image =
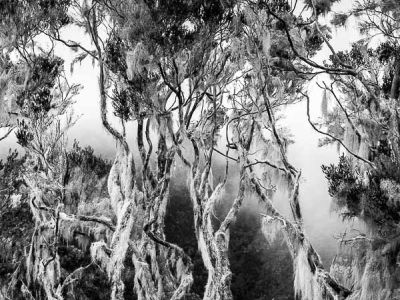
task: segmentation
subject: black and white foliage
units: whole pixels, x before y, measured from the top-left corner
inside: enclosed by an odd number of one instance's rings
[[[358,0],[346,14],[335,11],[339,0],[219,0],[32,0],[1,0],[0,8],[0,143],[15,135],[18,145],[0,165],[0,238],[5,254],[0,254],[0,299],[106,299],[173,300],[184,299],[231,300],[238,294],[235,230],[246,205],[256,198],[254,224],[248,222],[249,232],[261,231],[263,238],[256,251],[271,251],[276,240],[284,242],[283,250],[292,260],[275,267],[289,266],[284,285],[291,284],[290,294],[260,293],[258,299],[280,296],[306,300],[319,299],[384,300],[400,298],[399,260],[400,132],[399,104],[400,86],[399,42],[400,4],[393,0]],[[285,112],[288,107],[302,101],[306,102],[306,115],[311,127],[321,135],[320,145],[338,144],[339,164],[322,166],[337,213],[361,223],[365,231],[337,236],[340,249],[329,270],[323,263],[305,228],[300,199],[302,172],[287,158],[290,145],[295,139],[285,125]],[[71,83],[67,70],[89,59],[98,80],[98,95],[92,95],[100,110],[101,126],[115,141],[115,157],[110,161],[96,154],[91,147],[81,147],[76,140],[71,147],[67,139],[68,130],[75,125],[74,104],[81,87]],[[331,42],[332,28],[346,25],[350,21],[359,25],[362,36],[348,51],[337,51]],[[318,125],[311,119],[309,85],[322,89],[322,122]],[[280,211],[273,199],[276,191],[283,192],[289,212]],[[181,196],[172,193],[178,173],[185,177]],[[67,66],[62,55],[55,55],[60,47],[73,53],[72,64]],[[322,64],[313,58],[327,49],[330,54]],[[85,38],[65,39],[65,32],[77,31]],[[183,194],[186,198],[185,207],[173,212]],[[187,220],[191,221],[190,236],[176,237],[187,229]],[[263,277],[256,285],[269,285]]]

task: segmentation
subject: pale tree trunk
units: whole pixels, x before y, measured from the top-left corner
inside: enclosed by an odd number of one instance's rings
[[[26,279],[29,289],[38,291],[41,298],[52,300],[59,300],[63,299],[62,294],[57,292],[60,281],[61,271],[59,258],[56,247],[57,239],[55,232],[57,224],[50,214],[46,211],[40,209],[43,204],[43,193],[35,184],[33,180],[26,180],[30,189],[30,204],[35,222],[35,227],[28,256],[26,261],[27,269]],[[43,289],[44,295],[41,295]]]
[[[289,220],[283,216],[273,207],[272,202],[264,192],[260,184],[249,167],[248,174],[251,183],[256,194],[261,200],[265,204],[267,215],[263,215],[262,224],[263,233],[269,241],[274,238],[277,230],[283,232],[291,255],[293,259],[295,296],[298,300],[330,299],[341,300],[346,299],[352,292],[336,282],[324,268],[320,258],[305,234],[303,228],[298,199],[300,174],[298,174],[295,181],[290,199],[290,204],[294,221]]]
[[[228,256],[229,232],[218,231],[214,233],[211,217],[211,211],[215,202],[221,197],[223,186],[221,182],[210,195],[199,195],[195,185],[196,179],[192,179],[190,190],[194,209],[195,230],[198,243],[198,247],[202,257],[203,262],[208,272],[207,284],[205,288],[204,299],[212,299],[223,300],[232,299],[232,294],[230,288],[232,274],[230,270]]]
[[[134,226],[140,219],[140,209],[143,205],[143,194],[137,190],[135,184],[135,167],[132,154],[127,152],[121,146],[118,150],[117,156],[109,174],[108,183],[108,189],[110,197],[111,205],[117,218],[117,225],[110,244],[111,254],[107,267],[107,271],[111,282],[111,299],[124,299],[124,291],[125,287],[122,278],[122,274],[131,236],[133,232]]]
[[[158,162],[158,175],[152,175],[157,177],[157,183],[154,187],[150,181],[146,186],[146,208],[143,223],[143,230],[141,239],[136,242],[139,256],[134,254],[134,265],[139,265],[145,268],[145,272],[138,273],[135,277],[135,283],[138,296],[141,299],[180,299],[186,295],[193,281],[192,272],[192,264],[190,259],[180,247],[165,241],[164,225],[167,205],[169,197],[169,189],[171,168],[175,154],[175,147],[167,149],[163,138],[159,141]],[[147,266],[142,265],[145,260]]]
[[[132,109],[138,126],[136,139],[138,152],[142,161],[142,187],[138,188],[138,183],[134,159],[125,135],[124,120],[122,134],[112,127],[107,118],[107,94],[106,90],[107,82],[102,50],[97,31],[97,21],[95,13],[92,20],[87,23],[92,29],[92,38],[97,49],[100,72],[99,80],[101,116],[104,127],[115,139],[118,145],[117,156],[109,175],[108,186],[111,204],[117,219],[117,225],[109,247],[104,243],[96,243],[92,245],[92,256],[106,268],[112,285],[111,300],[123,300],[125,288],[122,277],[128,252],[132,254],[132,261],[135,269],[134,288],[139,300],[145,300],[182,299],[189,290],[193,280],[191,260],[180,247],[165,241],[164,228],[164,217],[169,194],[169,187],[171,167],[176,152],[177,145],[168,148],[166,141],[167,126],[170,118],[168,114],[156,118],[159,132],[158,150],[156,154],[157,169],[154,173],[149,163],[153,148],[149,133],[149,116],[144,117],[148,112],[138,103],[133,105]],[[143,121],[146,117],[148,121],[145,134],[149,150],[145,149],[143,139]],[[172,131],[171,138],[175,142],[180,139]],[[166,104],[169,96],[164,99]]]
[[[291,190],[291,194],[289,200],[291,210],[292,220],[286,218],[277,211],[273,206],[272,201],[264,190],[257,177],[248,158],[247,176],[255,193],[264,204],[267,214],[263,215],[262,224],[263,233],[268,240],[274,239],[277,232],[283,232],[288,248],[293,260],[295,298],[299,300],[329,299],[339,300],[346,299],[351,293],[351,291],[337,283],[323,267],[320,257],[313,247],[306,235],[303,228],[303,222],[299,200],[299,184],[301,173],[292,166],[287,158],[285,145],[276,127],[276,121],[270,100],[271,98],[264,89],[261,94],[266,110],[268,118],[268,124],[271,130],[273,140],[277,146],[280,154],[280,166],[268,162],[268,166],[276,169],[283,173]]]
[[[251,144],[253,136],[255,123],[252,121],[249,132],[244,135],[239,133],[239,139],[238,143],[242,145],[237,162],[240,166],[240,177],[238,193],[228,213],[220,225],[218,229],[214,229],[212,219],[213,211],[216,203],[221,199],[227,179],[228,173],[228,156],[226,160],[225,175],[223,180],[213,189],[213,180],[210,175],[212,172],[212,161],[214,149],[213,141],[208,145],[203,142],[198,143],[195,138],[190,137],[194,152],[194,159],[189,172],[190,176],[190,195],[193,207],[195,232],[199,250],[201,254],[204,265],[208,272],[207,282],[203,299],[208,300],[214,299],[219,300],[229,300],[233,299],[231,288],[232,273],[230,269],[229,256],[229,228],[236,218],[244,198],[245,192],[245,167],[243,158],[245,158]],[[214,89],[213,115],[212,118],[211,141],[216,137],[217,129],[219,125],[217,121],[217,104],[216,89]],[[202,145],[206,160],[204,166],[201,168],[199,144],[203,144]]]
[[[221,182],[213,189],[211,187],[212,183],[210,178],[211,166],[212,150],[211,150],[204,168],[200,168],[198,147],[196,142],[192,140],[195,152],[194,162],[190,171],[190,195],[193,206],[195,232],[198,244],[198,248],[201,254],[204,265],[208,271],[208,276],[203,299],[208,300],[214,299],[219,300],[228,300],[233,299],[231,288],[232,273],[230,269],[229,256],[229,228],[231,224],[235,219],[244,198],[245,187],[244,166],[241,166],[239,189],[237,196],[233,202],[232,206],[227,215],[220,225],[218,229],[214,229],[212,219],[212,215],[215,204],[222,196],[226,180],[227,172],[225,175],[225,179]]]
[[[117,157],[110,172],[108,184],[111,204],[117,218],[117,225],[109,248],[105,244],[100,242],[92,245],[92,256],[106,267],[112,286],[111,299],[120,300],[124,299],[124,292],[125,288],[122,278],[124,263],[128,253],[133,253],[131,258],[135,268],[134,287],[139,300],[180,299],[186,294],[193,280],[191,273],[191,264],[190,260],[179,247],[164,241],[164,220],[168,194],[170,163],[168,167],[168,175],[161,178],[158,185],[148,193],[138,190],[135,180],[135,168],[132,154],[128,152],[121,145],[118,149]],[[172,274],[173,269],[177,270]]]
[[[398,105],[400,89],[400,62],[399,58],[396,58],[394,64],[394,75],[391,86],[390,99],[389,98],[390,118],[389,123],[388,138],[389,144],[392,151],[391,155],[393,161],[398,161],[400,156],[400,147],[399,143],[400,131],[400,121],[399,113],[397,109]]]
[[[139,111],[139,107],[133,107],[138,123],[137,147],[143,164],[142,179],[142,189],[138,188],[137,177],[134,159],[125,137],[125,131],[121,134],[111,126],[107,119],[107,101],[105,68],[96,29],[94,29],[94,41],[99,54],[100,78],[99,82],[101,106],[101,117],[104,126],[117,142],[117,155],[109,175],[108,186],[111,204],[117,219],[117,226],[112,238],[110,247],[101,242],[93,244],[91,251],[93,258],[106,268],[112,285],[111,300],[123,300],[125,287],[122,278],[124,264],[128,252],[132,254],[132,260],[135,270],[134,287],[139,300],[181,299],[189,289],[193,280],[191,272],[191,262],[182,249],[165,241],[164,230],[164,218],[169,189],[170,169],[176,151],[168,151],[166,146],[165,135],[166,128],[161,126],[161,119],[157,119],[160,126],[157,160],[157,174],[153,174],[149,164],[150,157],[152,153],[152,146],[149,134],[149,125],[146,129],[146,138],[149,145],[147,153],[143,141],[143,118]],[[171,270],[175,270],[173,275]]]

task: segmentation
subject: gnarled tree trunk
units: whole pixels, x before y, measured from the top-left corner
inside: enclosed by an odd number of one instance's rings
[[[227,174],[225,174],[225,179],[212,189],[212,183],[209,175],[211,171],[212,149],[209,153],[208,158],[203,168],[200,168],[198,148],[196,141],[192,140],[195,151],[195,156],[193,165],[190,171],[190,195],[193,206],[195,231],[199,250],[201,254],[204,265],[208,272],[208,276],[203,299],[208,300],[214,299],[221,300],[228,300],[233,299],[231,288],[232,273],[230,268],[229,257],[229,228],[232,222],[235,220],[244,198],[245,188],[244,165],[241,166],[239,189],[237,196],[233,202],[231,208],[217,230],[214,229],[212,215],[215,203],[219,201],[222,195],[226,181]]]
[[[154,187],[143,192],[138,189],[135,174],[135,168],[132,154],[120,146],[113,166],[109,176],[108,187],[112,206],[117,218],[117,225],[109,248],[103,243],[95,243],[92,247],[92,254],[95,259],[99,260],[106,269],[112,284],[111,298],[117,300],[124,299],[125,286],[122,277],[128,253],[132,253],[132,261],[135,268],[134,286],[138,299],[181,299],[188,290],[193,280],[191,273],[191,262],[181,248],[165,241],[164,230],[164,218],[168,196],[169,177],[170,167],[174,152],[169,156],[170,162],[167,168],[167,175],[160,177],[159,183]]]
[[[32,176],[26,177],[26,181],[30,190],[30,205],[35,223],[35,227],[28,256],[26,260],[26,278],[27,284],[30,289],[38,292],[38,297],[53,300],[59,300],[63,299],[61,292],[58,288],[60,284],[61,271],[59,258],[56,247],[57,241],[57,232],[58,220],[53,218],[52,214],[40,207],[45,206],[44,199],[44,192],[39,188],[35,182],[38,178],[38,174],[29,174]]]

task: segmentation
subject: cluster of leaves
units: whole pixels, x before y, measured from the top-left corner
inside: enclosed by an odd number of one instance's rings
[[[28,115],[27,110],[31,112],[36,115],[41,113],[45,113],[49,112],[52,107],[52,99],[51,92],[48,88],[44,87],[40,87],[32,91],[26,90],[21,93],[18,97],[17,104],[22,108],[26,115]]]
[[[28,69],[23,90],[17,94],[16,101],[20,115],[24,118],[17,121],[17,127],[16,135],[18,143],[23,147],[27,147],[34,138],[32,127],[41,122],[43,126],[47,126],[45,121],[52,109],[58,108],[64,99],[60,99],[60,96],[54,96],[57,89],[57,79],[62,71],[63,61],[61,58],[44,55],[31,57],[31,64],[28,64]]]
[[[133,18],[126,19],[129,25],[130,30],[128,39],[132,41],[149,41],[150,47],[160,47],[165,51],[169,50],[173,53],[183,48],[189,47],[195,40],[196,35],[199,33],[205,23],[209,26],[217,25],[230,19],[229,12],[233,7],[236,1],[232,0],[221,1],[205,0],[196,0],[192,1],[178,0],[169,1],[165,0],[159,1],[145,1],[146,9],[136,8],[134,12],[128,12]],[[142,22],[131,22],[140,18]]]
[[[35,56],[32,63],[29,67],[30,76],[28,80],[26,88],[18,95],[16,103],[20,108],[23,115],[27,116],[31,115],[35,116],[48,113],[54,106],[53,102],[52,89],[54,87],[56,79],[62,70],[63,60],[57,57],[42,56]]]
[[[390,42],[383,42],[375,49],[367,47],[363,42],[358,43],[354,43],[350,51],[339,51],[336,58],[333,54],[330,57],[332,67],[339,67],[341,66],[340,62],[353,66],[355,68],[366,68],[371,69],[378,68],[378,63],[380,68],[385,66],[385,70],[380,81],[380,91],[383,96],[389,97],[394,76],[395,70],[393,64],[398,57],[399,50],[397,46]]]
[[[340,190],[340,184],[344,183],[351,186],[357,183],[357,177],[353,173],[352,163],[350,159],[343,155],[340,155],[339,162],[337,166],[333,164],[329,166],[322,165],[322,169],[325,175],[329,182],[329,194],[332,196],[336,195]]]
[[[305,0],[304,2],[309,8],[313,8],[315,4],[315,8],[316,12],[318,15],[325,15],[330,12],[333,4],[338,2],[341,0]]]
[[[399,56],[399,51],[398,46],[395,45],[387,41],[383,43],[382,43],[377,47],[376,51],[378,54],[378,58],[381,63],[387,63],[392,59]]]
[[[346,23],[348,19],[349,15],[345,13],[335,13],[331,21],[331,24],[338,27],[345,26]]]
[[[26,158],[26,156],[19,156],[18,150],[12,150],[10,149],[7,157],[4,162],[0,159],[0,169],[1,175],[0,179],[1,191],[7,191],[7,196],[14,192],[18,191],[23,182],[21,175],[21,171]]]
[[[291,6],[288,0],[280,0],[276,1],[270,1],[269,6],[272,11],[276,13],[281,13],[288,12],[291,10]],[[262,8],[262,1],[260,1],[259,4]]]
[[[114,85],[112,92],[112,101],[113,111],[116,116],[124,121],[128,121],[142,113],[146,112],[148,108],[152,107],[150,94],[154,92],[159,81],[159,76],[149,65],[149,59],[147,51],[137,51],[141,53],[132,52],[129,56],[127,53],[126,41],[117,35],[112,35],[107,41],[105,50],[106,56],[106,62],[107,66],[111,72],[119,76],[120,83]],[[135,62],[129,60],[133,55]],[[135,65],[131,68],[127,65]],[[130,69],[138,68],[134,70]]]
[[[383,93],[387,96],[390,94],[395,71],[389,64],[399,58],[399,47],[389,42],[384,42],[379,45],[376,50],[379,62],[384,65],[388,65],[388,71],[383,74],[382,83],[381,87]]]
[[[105,177],[109,173],[111,166],[110,162],[95,154],[93,148],[89,146],[84,147],[84,148],[80,146],[78,142],[75,140],[72,148],[67,154],[69,166],[72,169],[78,167],[85,173],[92,173],[96,174],[100,178]]]
[[[271,56],[270,60],[273,70],[280,70],[280,75],[285,74],[281,71],[294,71],[293,62],[298,55],[293,51],[292,46],[299,55],[311,57],[315,55],[317,51],[321,49],[325,39],[321,35],[321,31],[327,40],[331,39],[331,35],[330,28],[325,25],[319,24],[317,29],[316,24],[308,22],[301,14],[297,15],[293,14],[293,9],[290,5],[296,5],[295,2],[283,1],[258,1],[259,8],[264,9],[268,12],[266,15],[269,29],[273,34],[273,41],[270,46],[269,55]],[[307,65],[296,64],[296,69],[306,71]],[[287,38],[287,32],[290,32],[291,44]],[[269,12],[279,17],[274,19]],[[295,76],[299,77],[298,72]]]
[[[338,165],[331,164],[330,166],[322,165],[322,170],[328,181],[329,187],[328,191],[331,197],[337,200],[339,207],[348,209],[345,213],[345,217],[353,217],[358,216],[361,212],[361,193],[363,189],[362,185],[358,182],[358,178],[354,173],[351,159],[348,158],[343,155],[340,157]]]
[[[70,20],[67,13],[71,0],[32,0],[28,1],[24,0],[2,0],[0,3],[0,31],[4,33],[4,35],[12,40],[17,39],[17,40],[21,39],[21,42],[25,42],[24,37],[28,35],[35,36],[44,30],[57,29],[70,23]]]
[[[305,47],[310,54],[311,56],[315,55],[318,51],[322,49],[322,45],[324,44],[324,40],[323,38],[317,29],[315,25],[311,26],[306,26],[304,30],[305,30],[306,34],[305,43]],[[325,32],[325,36],[328,40],[331,39],[330,28],[324,25],[319,25],[321,31]]]
[[[388,193],[382,189],[382,182],[385,180],[393,180],[393,182],[397,182],[399,178],[399,166],[388,161],[388,159],[385,155],[381,155],[375,160],[379,167],[368,175],[368,184],[362,183],[360,179],[361,177],[355,168],[351,159],[342,155],[337,165],[332,164],[329,166],[322,166],[322,170],[328,180],[329,188],[329,193],[336,201],[338,207],[345,210],[342,216],[350,218],[358,217],[375,226],[392,226],[400,221],[400,215],[397,213],[398,207],[394,207],[393,201],[390,201]]]
[[[132,119],[139,110],[139,103],[141,103],[140,108],[142,112],[145,111],[147,105],[146,104],[150,105],[149,101],[142,96],[142,95],[146,93],[144,89],[146,81],[143,77],[139,77],[129,81],[130,84],[128,88],[122,89],[115,86],[113,93],[112,105],[113,107],[114,115],[120,118],[125,121]]]
[[[362,43],[353,43],[350,51],[341,51],[337,52],[337,58],[333,55],[330,56],[330,61],[333,63],[329,66],[335,67],[339,67],[341,66],[340,62],[353,66],[354,68],[358,68],[366,65],[368,61],[371,57],[376,57],[376,52]]]
[[[29,86],[35,87],[40,85],[44,86],[49,87],[53,86],[56,78],[59,74],[62,69],[63,64],[63,60],[59,57],[51,56],[40,55],[33,58],[32,66],[30,64],[30,70],[31,74]]]
[[[45,24],[48,29],[51,25],[54,28],[60,28],[70,23],[70,19],[67,14],[71,1],[69,0],[37,0],[37,6],[40,12],[41,16],[45,17],[40,19],[42,28]]]
[[[118,87],[115,87],[114,92],[113,90],[114,95],[112,103],[114,115],[123,120],[126,121],[130,120],[132,118],[131,99],[132,101],[131,94],[128,89],[119,90]]]
[[[17,143],[23,147],[25,147],[29,145],[30,143],[34,138],[34,137],[27,122],[24,121],[26,120],[21,120],[20,122],[19,120],[17,121],[18,127],[15,133],[17,139]]]
[[[112,35],[108,38],[105,49],[106,57],[106,63],[108,67],[114,74],[118,74],[126,78],[127,65],[126,60],[126,46],[121,38],[117,35]]]

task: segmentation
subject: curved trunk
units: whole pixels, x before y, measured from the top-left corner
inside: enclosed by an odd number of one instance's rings
[[[209,193],[208,173],[207,168],[201,173],[198,168],[197,172],[192,171],[192,175],[190,185],[190,192],[194,213],[195,231],[198,243],[198,247],[201,254],[203,262],[208,272],[208,277],[203,299],[208,300],[214,299],[221,300],[228,300],[233,299],[231,288],[232,273],[230,269],[229,256],[229,226],[236,217],[244,197],[245,186],[244,183],[244,167],[242,167],[238,194],[230,210],[218,229],[215,231],[212,223],[211,214],[215,204],[221,198],[225,182],[225,180],[217,185],[213,191]]]
[[[61,271],[59,258],[55,246],[57,242],[55,233],[57,224],[55,224],[54,220],[50,217],[48,212],[40,209],[40,206],[43,205],[43,196],[41,191],[30,181],[31,194],[30,197],[30,205],[35,221],[35,227],[28,256],[26,260],[27,269],[26,276],[28,287],[39,291],[39,298],[43,298],[51,300],[59,300],[63,299],[61,291],[58,288],[60,284]],[[44,295],[40,295],[43,291]]]
[[[210,299],[225,300],[233,299],[230,287],[232,275],[230,268],[228,255],[229,239],[229,232],[218,231],[214,234],[210,212],[215,202],[221,194],[223,185],[219,184],[213,192],[210,197],[204,195],[206,199],[198,199],[198,193],[194,185],[195,180],[192,180],[191,189],[191,196],[194,206],[195,233],[197,238],[198,246],[204,264],[208,272],[207,282],[203,299],[212,300]],[[203,202],[203,205],[198,205]]]
[[[136,190],[134,179],[134,164],[132,154],[122,149],[118,149],[117,157],[110,171],[108,182],[108,188],[111,204],[117,219],[117,225],[110,244],[110,256],[107,265],[107,269],[108,275],[111,281],[111,299],[120,300],[124,299],[124,294],[125,286],[122,279],[125,261],[128,250],[129,244],[135,223],[137,224],[139,218],[135,218],[135,214],[139,215],[139,205],[143,198],[142,194]]]
[[[161,178],[159,184],[149,193],[140,191],[136,186],[133,156],[120,146],[109,176],[108,183],[111,205],[117,218],[117,225],[112,238],[109,250],[104,243],[96,243],[92,245],[92,256],[106,268],[112,285],[111,300],[124,300],[125,285],[123,281],[123,274],[128,253],[132,253],[132,261],[135,269],[134,288],[139,300],[181,299],[187,292],[192,282],[191,267],[190,259],[186,260],[182,249],[164,241],[164,219],[166,206],[168,199],[168,178]]]
[[[255,192],[265,205],[266,209],[268,215],[263,215],[262,224],[262,229],[266,239],[270,241],[274,239],[277,232],[281,231],[284,234],[288,248],[293,259],[295,296],[299,300],[327,299],[342,300],[351,295],[351,291],[338,283],[323,267],[320,257],[303,231],[298,196],[300,175],[298,173],[293,189],[290,201],[292,212],[295,222],[287,219],[278,212],[273,206],[267,195],[263,191],[259,183],[254,177],[250,170],[249,178]]]
[[[229,235],[218,231],[208,244],[203,238],[199,237],[199,244],[208,245],[208,247],[204,247],[201,251],[203,258],[206,256],[210,263],[207,267],[208,273],[208,278],[203,299],[212,300],[212,299],[225,300],[233,299],[231,288],[232,273],[230,267],[228,255]]]

